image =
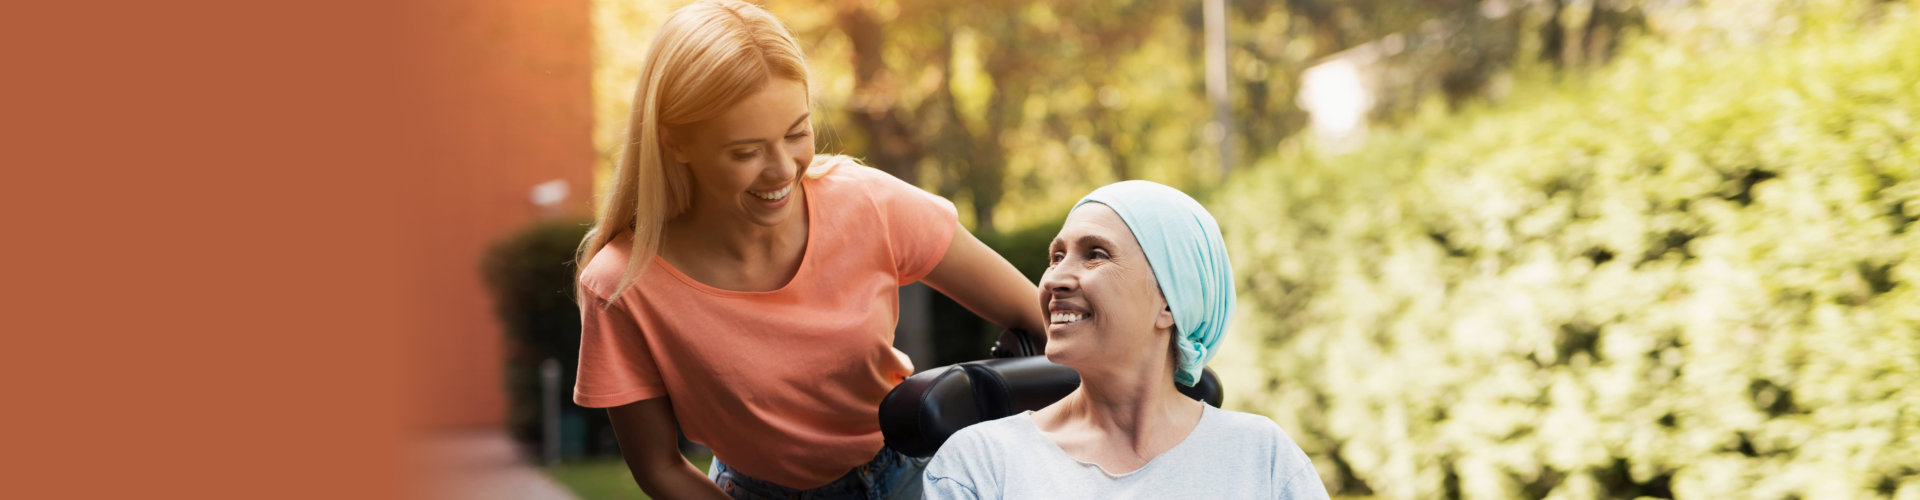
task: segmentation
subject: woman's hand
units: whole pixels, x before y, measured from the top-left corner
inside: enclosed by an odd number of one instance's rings
[[[1038,289],[1009,262],[957,223],[956,232],[940,262],[922,281],[988,321],[1006,328],[1023,330],[1035,336],[1045,336],[1044,315],[1038,299]]]
[[[704,474],[687,461],[678,449],[679,429],[668,397],[658,397],[608,409],[620,449],[631,474],[642,491],[652,498],[683,498],[728,499],[727,495]]]

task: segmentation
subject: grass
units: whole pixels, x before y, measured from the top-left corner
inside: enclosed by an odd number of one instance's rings
[[[541,468],[543,472],[569,490],[580,499],[585,500],[648,498],[637,486],[621,458],[614,456],[579,460]],[[704,472],[709,466],[712,456],[704,454],[689,454],[687,458],[698,469]]]

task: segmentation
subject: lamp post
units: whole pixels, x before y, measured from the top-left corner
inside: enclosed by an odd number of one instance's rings
[[[1220,161],[1220,174],[1223,179],[1231,171],[1233,162],[1231,109],[1228,83],[1225,0],[1203,0],[1205,63],[1205,74],[1208,97],[1215,109],[1215,122],[1208,132],[1207,138],[1218,142]]]

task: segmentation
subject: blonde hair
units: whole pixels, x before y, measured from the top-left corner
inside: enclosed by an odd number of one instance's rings
[[[658,254],[665,222],[683,213],[690,205],[691,178],[686,166],[670,161],[662,141],[662,129],[691,124],[709,119],[763,88],[774,76],[808,84],[805,57],[787,27],[761,7],[738,0],[705,0],[679,8],[670,14],[653,40],[642,66],[629,121],[628,140],[613,176],[613,182],[594,223],[576,252],[577,273],[584,273],[592,256],[622,232],[633,232],[630,256],[624,274],[610,300],[618,297]],[[807,175],[815,178],[839,157],[817,156]]]

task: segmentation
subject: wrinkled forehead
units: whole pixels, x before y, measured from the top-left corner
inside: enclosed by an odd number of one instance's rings
[[[1136,237],[1123,218],[1109,206],[1100,202],[1088,202],[1075,208],[1070,212],[1054,242],[1056,244],[1072,244],[1088,236],[1104,239],[1127,250],[1139,252],[1140,246]]]

